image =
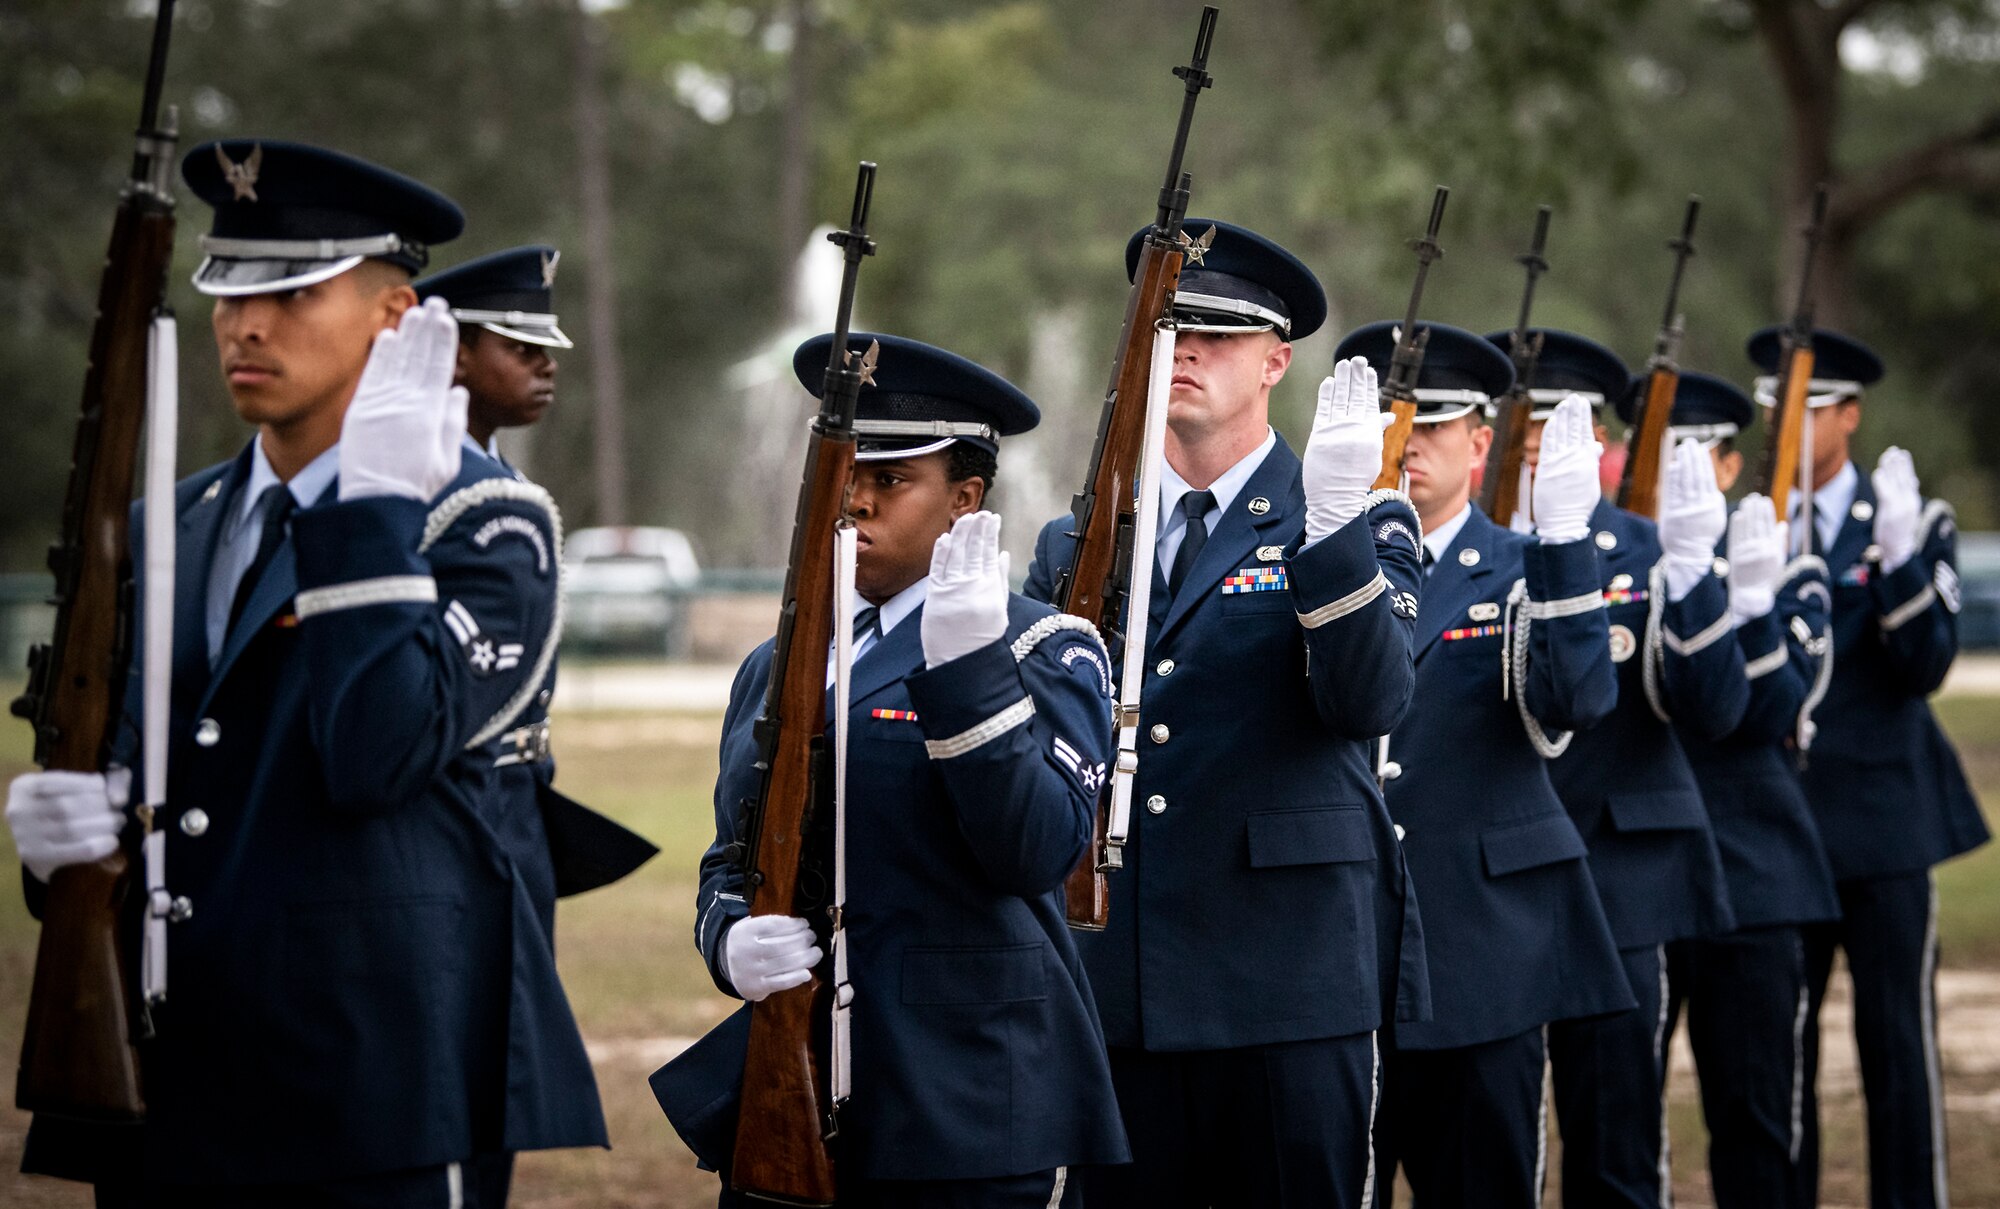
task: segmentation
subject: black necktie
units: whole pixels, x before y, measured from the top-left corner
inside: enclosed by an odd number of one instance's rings
[[[1422,548],[1421,561],[1421,568],[1424,575],[1428,577],[1434,568],[1437,560],[1428,546]]]
[[[1204,521],[1208,512],[1215,507],[1216,501],[1213,493],[1207,490],[1193,490],[1186,493],[1180,501],[1179,510],[1186,521],[1185,532],[1172,564],[1169,576],[1169,592],[1176,594],[1205,545],[1209,535]]]
[[[866,606],[857,610],[854,615],[853,636],[853,649],[857,651],[868,636],[879,631],[879,608],[874,606]]]
[[[229,629],[234,628],[258,582],[274,556],[285,535],[288,520],[297,505],[289,486],[278,484],[266,489],[255,508],[261,528],[259,542],[254,559],[240,580],[234,596],[229,619]]]

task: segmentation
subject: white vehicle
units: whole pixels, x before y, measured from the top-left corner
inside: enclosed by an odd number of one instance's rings
[[[564,642],[591,647],[643,647],[678,656],[686,651],[686,595],[699,580],[699,566],[692,544],[683,532],[670,528],[625,526],[583,529],[567,536],[564,548],[566,608]]]

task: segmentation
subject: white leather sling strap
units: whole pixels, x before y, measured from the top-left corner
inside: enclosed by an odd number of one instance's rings
[[[1138,762],[1137,741],[1149,622],[1152,577],[1158,561],[1156,550],[1160,505],[1159,496],[1167,416],[1175,358],[1176,330],[1170,322],[1157,323],[1149,376],[1144,439],[1138,483],[1131,579],[1127,596],[1125,640],[1117,706],[1117,753],[1111,780],[1111,806],[1106,828],[1105,868],[1123,867],[1122,851],[1128,836]]]
[[[834,791],[833,890],[830,945],[833,964],[833,1002],[831,1017],[830,1095],[836,1111],[851,1095],[851,1007],[853,999],[843,915],[846,896],[846,812],[849,717],[854,649],[853,626],[858,533],[852,525],[844,522],[835,531],[834,588]]]
[[[165,805],[169,745],[176,551],[175,465],[178,415],[177,325],[173,315],[157,315],[149,332],[148,431],[145,470],[144,574],[146,587],[140,608],[143,641],[141,727],[143,763],[141,773],[142,854],[147,898],[142,934],[141,981],[146,1004],[163,1002],[167,989],[167,927],[172,903],[165,882],[166,833],[154,821]]]

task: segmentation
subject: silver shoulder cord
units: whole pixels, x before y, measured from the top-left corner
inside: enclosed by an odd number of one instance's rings
[[[849,717],[853,658],[854,603],[857,556],[857,532],[852,524],[842,522],[835,530],[834,589],[834,842],[830,940],[834,988],[831,1022],[830,1100],[836,1113],[851,1095],[851,1006],[854,998],[844,931],[844,906],[846,895],[846,812]]]
[[[165,831],[153,824],[165,805],[169,743],[176,553],[175,469],[178,410],[177,322],[170,313],[156,316],[150,330],[145,495],[145,591],[142,603],[142,755],[140,816],[144,830],[142,848],[147,899],[142,938],[141,981],[146,1004],[164,1002],[167,990],[167,926],[172,903],[165,881]]]
[[[1177,331],[1171,320],[1157,322],[1149,375],[1144,441],[1138,483],[1130,586],[1127,593],[1125,639],[1119,690],[1113,713],[1117,726],[1117,748],[1111,783],[1111,806],[1106,827],[1105,869],[1122,868],[1138,765],[1137,742],[1149,625],[1152,576],[1158,561],[1157,542],[1160,502],[1159,495],[1167,415],[1175,357]]]

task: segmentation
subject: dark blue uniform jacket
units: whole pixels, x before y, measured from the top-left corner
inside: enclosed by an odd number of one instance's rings
[[[1819,676],[1829,620],[1830,597],[1822,561],[1803,557],[1788,568],[1772,612],[1743,624],[1734,634],[1750,696],[1739,725],[1727,735],[1715,737],[1693,717],[1677,718],[1677,727],[1713,822],[1737,926],[1744,929],[1838,919],[1840,909],[1819,829],[1798,782],[1794,740],[1801,711]]]
[[[1618,686],[1617,706],[1601,723],[1577,733],[1565,754],[1549,765],[1549,776],[1589,850],[1587,860],[1614,937],[1621,950],[1731,931],[1734,925],[1711,820],[1673,724],[1716,738],[1736,729],[1750,694],[1721,578],[1708,574],[1680,601],[1667,601],[1660,542],[1653,522],[1602,501],[1591,518]]]
[[[1007,639],[926,671],[919,608],[856,660],[850,700],[846,929],[851,948],[853,1095],[840,1116],[841,1162],[867,1179],[962,1180],[1034,1173],[1065,1165],[1125,1162],[1128,1156],[1093,1001],[1064,916],[1061,883],[1084,853],[1111,738],[1105,655],[1094,635],[1049,621],[1051,610],[1016,595],[1010,603]],[[724,726],[715,796],[717,837],[702,859],[695,940],[720,990],[735,994],[722,969],[726,929],[747,913],[743,872],[726,850],[745,835],[742,803],[758,791],[753,725],[761,711],[773,647],[767,642],[747,658],[736,677]],[[726,1170],[748,1016],[742,1012],[653,1078],[656,1092],[682,1136],[708,1165]],[[1013,648],[1029,632],[1042,636],[1019,660]],[[1001,716],[987,739],[967,733]]]
[[[1176,597],[1170,599],[1153,550],[1138,553],[1156,569],[1147,639],[1136,793],[1124,868],[1111,873],[1108,929],[1079,937],[1110,1045],[1161,1051],[1209,1050],[1365,1033],[1396,1019],[1417,1019],[1429,1009],[1423,944],[1414,891],[1375,781],[1371,741],[1401,719],[1411,695],[1410,634],[1418,569],[1415,514],[1401,499],[1383,502],[1302,552],[1304,502],[1299,460],[1281,439],[1219,520]],[[1044,598],[1072,560],[1074,520],[1064,516],[1041,530],[1026,592]]]
[[[1476,506],[1425,585],[1416,627],[1416,690],[1409,714],[1393,732],[1390,754],[1403,770],[1388,786],[1389,811],[1402,828],[1412,876],[1424,896],[1434,1016],[1430,1022],[1398,1025],[1395,1044],[1407,1050],[1452,1048],[1505,1038],[1550,1021],[1625,1010],[1635,1003],[1586,862],[1585,845],[1550,781],[1546,760],[1527,737],[1529,718],[1539,727],[1570,729],[1595,725],[1608,716],[1618,700],[1595,548],[1589,540],[1548,546],[1493,524]],[[1518,642],[1520,621],[1506,634],[1509,594],[1524,580],[1526,601],[1555,607],[1562,615],[1530,620],[1524,670],[1503,662]]]
[[[480,1152],[607,1143],[592,1073],[515,854],[498,837],[508,799],[496,791],[493,739],[531,698],[551,658],[559,536],[547,496],[471,456],[436,506],[392,497],[338,502],[336,487],[295,515],[290,533],[257,585],[211,673],[204,624],[208,572],[218,533],[249,473],[250,451],[184,480],[176,490],[178,559],[166,859],[169,892],[189,898],[193,915],[169,930],[170,997],[154,1014],[157,1036],[142,1048],[149,1117],[140,1133],[144,1179],[188,1183],[304,1183],[463,1161]],[[130,762],[137,766],[138,676],[127,703]],[[196,807],[210,820],[198,836],[179,824]]]
[[[1852,509],[1825,560],[1833,581],[1833,668],[1830,688],[1812,716],[1818,727],[1804,775],[1807,797],[1814,806],[1836,878],[1849,879],[1917,872],[1983,844],[1990,837],[1956,753],[1933,717],[1926,698],[1940,686],[1957,652],[1956,622],[1960,596],[1955,560],[1957,529],[1948,505],[1932,500],[1923,515],[1917,554],[1896,571],[1885,573],[1873,551],[1873,489],[1863,472]]]

